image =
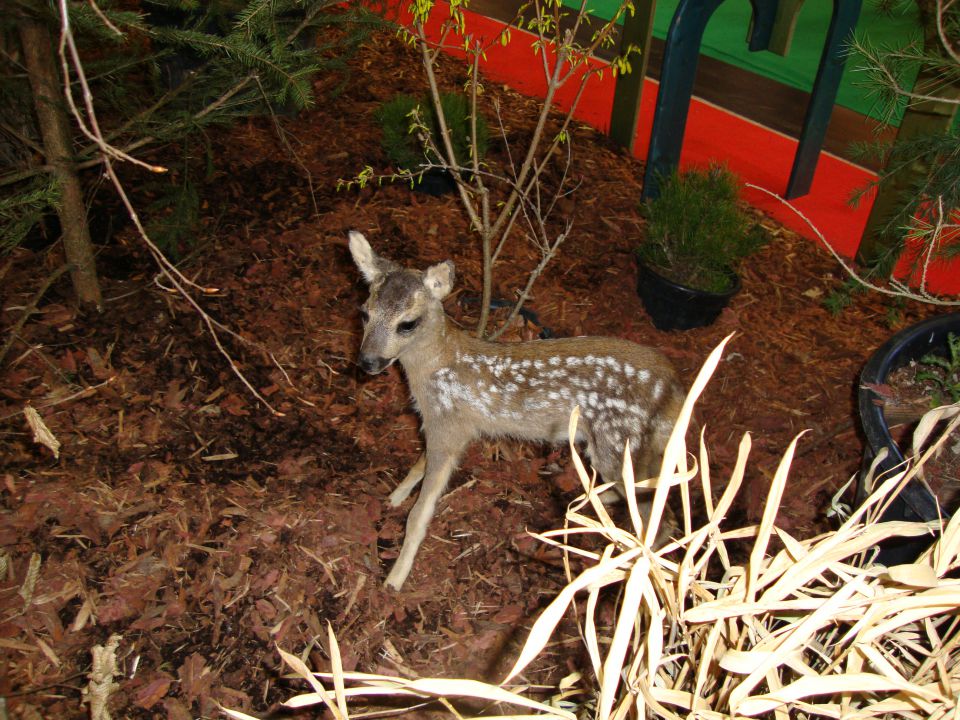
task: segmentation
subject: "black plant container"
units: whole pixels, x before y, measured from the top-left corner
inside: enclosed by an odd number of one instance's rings
[[[732,286],[728,291],[721,293],[708,292],[684,286],[665,278],[642,262],[638,262],[638,293],[655,327],[661,330],[684,330],[707,326],[713,323],[732,298],[741,288],[740,277],[731,271]]]
[[[960,312],[932,318],[905,329],[893,336],[870,357],[861,374],[858,395],[859,413],[867,445],[864,452],[863,467],[857,490],[857,503],[861,503],[867,495],[863,482],[870,465],[883,448],[889,450],[886,458],[878,464],[876,477],[892,472],[904,463],[903,453],[892,437],[876,392],[869,385],[883,385],[891,373],[930,353],[948,354],[948,333],[960,334]],[[923,484],[914,480],[910,482],[890,504],[881,520],[929,521],[950,517],[939,505],[937,500]],[[887,542],[882,546],[877,560],[887,566],[912,562],[930,543],[930,538],[919,537]]]
[[[446,169],[435,167],[425,171],[421,178],[414,178],[413,183],[414,191],[437,197],[456,192],[457,184],[452,173]],[[461,171],[464,182],[468,182],[473,174]]]

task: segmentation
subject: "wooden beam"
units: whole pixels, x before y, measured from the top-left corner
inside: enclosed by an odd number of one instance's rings
[[[621,53],[632,43],[640,48],[640,56],[634,55],[631,60],[631,73],[617,75],[611,112],[609,136],[617,143],[633,153],[639,116],[643,85],[647,70],[652,38],[652,32],[655,13],[656,0],[636,0],[634,14],[626,16],[621,34],[620,49]]]

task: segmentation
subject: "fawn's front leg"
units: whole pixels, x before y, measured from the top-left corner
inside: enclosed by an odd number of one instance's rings
[[[426,534],[427,529],[436,509],[436,505],[457,465],[463,447],[450,447],[428,440],[426,451],[391,497],[400,493],[401,489],[405,490],[404,498],[416,484],[416,480],[404,488],[422,462],[425,469],[422,487],[418,498],[407,519],[406,532],[400,553],[384,584],[396,590],[400,589],[410,572],[418,550]]]
[[[397,507],[401,505],[411,493],[414,487],[424,478],[426,467],[427,454],[423,451],[404,479],[395,489],[389,497],[389,502],[392,507]]]

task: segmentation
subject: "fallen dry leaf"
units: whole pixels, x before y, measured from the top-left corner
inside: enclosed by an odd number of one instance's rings
[[[24,407],[23,412],[28,424],[33,433],[33,441],[47,447],[53,454],[56,459],[59,459],[59,455],[61,443],[48,428],[37,411],[31,406],[28,405]]]
[[[172,678],[164,674],[161,674],[139,689],[134,698],[134,703],[138,706],[145,709],[150,709],[164,698],[170,689],[172,682]]]

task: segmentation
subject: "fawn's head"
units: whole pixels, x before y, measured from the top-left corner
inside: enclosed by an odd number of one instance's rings
[[[452,288],[454,280],[454,265],[448,261],[431,266],[425,271],[405,269],[377,255],[361,232],[350,231],[349,244],[354,261],[370,287],[370,295],[361,310],[364,323],[364,334],[359,357],[359,365],[371,375],[381,372],[406,352],[417,348],[435,337],[430,331],[443,321],[443,308],[441,302]]]

